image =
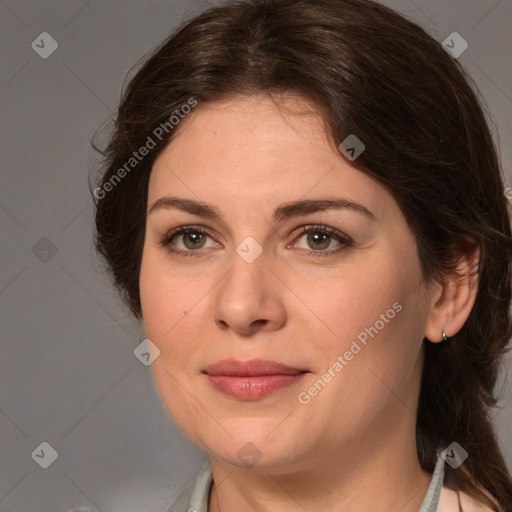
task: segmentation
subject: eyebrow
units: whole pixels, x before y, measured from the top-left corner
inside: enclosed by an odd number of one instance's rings
[[[376,220],[375,215],[364,206],[360,204],[347,199],[339,198],[322,198],[316,199],[301,200],[285,203],[275,209],[273,215],[273,223],[308,214],[332,209],[337,210],[350,210],[363,214],[373,220]],[[175,197],[161,197],[154,202],[149,209],[147,214],[149,215],[155,211],[164,209],[179,210],[191,214],[214,220],[220,220],[222,216],[220,210],[215,206],[199,201]]]

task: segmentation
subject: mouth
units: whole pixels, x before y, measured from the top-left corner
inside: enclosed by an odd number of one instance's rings
[[[284,388],[289,388],[301,381],[308,371],[273,361],[260,359],[245,361],[229,359],[220,361],[208,366],[203,373],[207,375],[209,381],[215,390],[240,400],[258,400]]]

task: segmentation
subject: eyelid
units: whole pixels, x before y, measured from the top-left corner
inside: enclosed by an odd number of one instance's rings
[[[207,235],[211,238],[213,238],[212,234],[212,230],[204,226],[196,225],[182,225],[184,226],[179,226],[168,231],[161,237],[160,242],[163,245],[168,245],[173,237],[177,235],[189,232],[198,232]]]
[[[334,256],[343,251],[353,246],[354,242],[352,238],[335,228],[321,224],[309,224],[301,226],[294,231],[299,231],[299,232],[291,243],[287,245],[287,248],[296,244],[303,236],[313,232],[322,232],[326,233],[335,239],[341,245],[337,248],[328,250],[298,249],[314,257],[323,257]]]
[[[337,240],[342,246],[334,250],[316,250],[298,249],[310,255],[319,256],[326,256],[333,255],[353,245],[353,239],[335,228],[321,224],[307,224],[296,228],[287,236],[291,236],[296,233],[292,242],[285,247],[289,248],[292,245],[296,244],[299,239],[311,232],[323,232],[328,234]],[[186,251],[182,250],[170,249],[170,241],[176,236],[184,233],[193,232],[201,233],[211,238],[218,244],[219,244],[212,235],[212,229],[199,225],[183,225],[172,229],[164,234],[160,240],[160,244],[168,249],[173,254],[185,256],[201,256],[203,253],[203,249],[191,250]]]
[[[309,224],[303,225],[293,230],[292,233],[299,232],[294,236],[300,237],[311,232],[319,231],[327,233],[331,235],[335,235],[337,238],[346,243],[353,243],[352,238],[335,228],[319,223],[315,224]]]

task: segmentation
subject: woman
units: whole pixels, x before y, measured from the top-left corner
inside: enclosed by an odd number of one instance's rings
[[[510,219],[497,153],[478,100],[459,64],[420,28],[378,3],[366,0],[248,0],[212,8],[182,26],[147,59],[130,82],[119,108],[115,131],[106,150],[102,183],[95,189],[97,244],[131,312],[144,321],[154,376],[162,400],[177,425],[210,459],[168,512],[251,510],[436,511],[507,510],[512,507],[512,485],[489,418],[499,363],[510,337],[511,249]]]

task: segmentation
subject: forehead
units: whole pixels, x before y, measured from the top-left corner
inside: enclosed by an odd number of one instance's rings
[[[241,97],[221,102],[199,105],[180,125],[173,139],[155,161],[149,184],[149,204],[163,194],[176,195],[245,208],[252,204],[266,205],[270,208],[273,203],[317,196],[342,196],[349,199],[364,198],[367,203],[373,203],[374,209],[385,209],[393,199],[384,187],[345,160],[329,138],[322,119],[310,103],[296,96],[281,98],[277,104],[268,97]]]

